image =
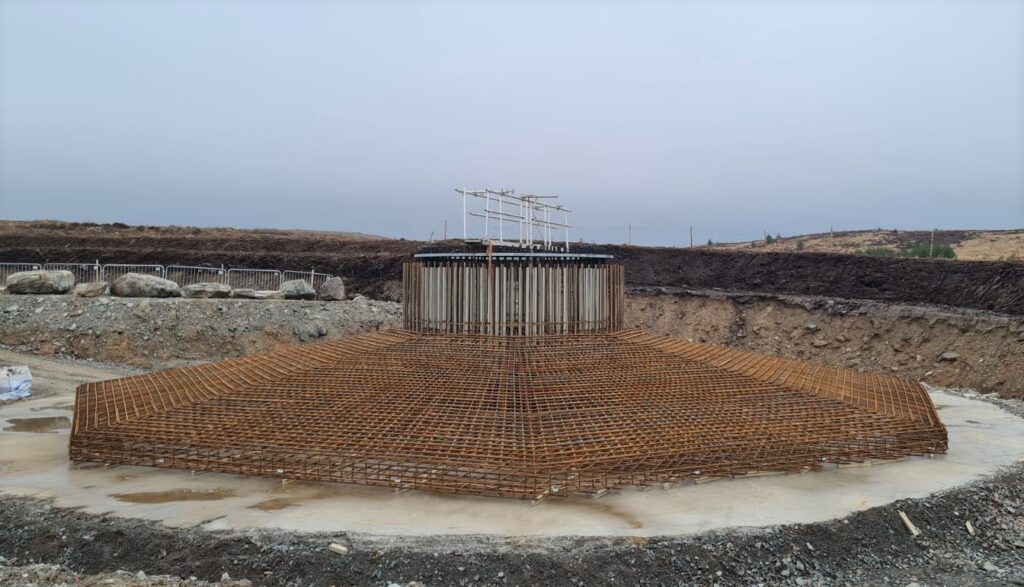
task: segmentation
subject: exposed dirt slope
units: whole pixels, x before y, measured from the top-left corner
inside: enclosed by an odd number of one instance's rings
[[[1024,263],[992,262],[967,262],[932,259],[892,259],[832,254],[753,253],[702,249],[675,249],[614,246],[609,249],[625,267],[628,284],[635,286],[680,286],[738,291],[812,295],[836,298],[875,300],[915,304],[930,304],[986,310],[1024,315]]]
[[[918,259],[891,259],[819,253],[803,254],[717,250],[608,246],[609,250],[625,265],[628,284],[636,286],[674,286],[813,295],[851,299],[869,299],[918,304],[939,304],[1024,315],[1024,263],[1002,262],[971,262]],[[426,243],[400,240],[349,240],[328,238],[319,233],[217,230],[168,228],[148,229],[79,227],[41,223],[8,223],[0,228],[0,261],[69,262],[98,260],[102,262],[180,264],[286,269],[314,269],[344,277],[351,291],[375,298],[397,300],[400,291],[401,263]]]
[[[841,367],[906,376],[940,386],[965,387],[1012,396],[1024,396],[1024,318],[973,311],[834,300],[805,296],[728,294],[710,291],[660,290],[655,288],[627,297],[626,325],[700,342],[720,344]],[[231,358],[401,324],[398,304],[360,299],[344,302],[161,299],[149,300],[107,298],[81,299],[68,296],[22,296],[0,295],[0,343],[39,353],[162,368],[195,361]],[[956,358],[939,359],[943,353],[957,353]]]
[[[202,265],[289,270],[315,270],[345,277],[352,292],[380,298],[395,297],[388,293],[387,283],[401,279],[401,261],[420,248],[423,243],[358,236],[352,234],[299,231],[184,228],[180,227],[132,227],[113,224],[103,225],[51,222],[7,222],[0,222],[0,262],[83,262]]]
[[[192,299],[78,298],[71,296],[28,296],[2,295],[0,299],[0,344],[26,349],[41,355],[59,355],[130,364],[143,367],[170,367],[186,362],[222,359],[272,351],[310,341],[343,336],[399,324],[401,315],[399,305],[392,302],[371,301],[363,296],[351,301],[331,302],[284,300]]]
[[[944,387],[967,387],[1011,397],[1024,397],[1024,329],[1024,320],[974,311],[896,305],[873,302],[837,301],[818,297],[726,294],[721,292],[673,290],[669,291],[648,290],[646,294],[627,297],[626,324],[694,341],[725,345],[769,354],[864,371],[893,374]]]

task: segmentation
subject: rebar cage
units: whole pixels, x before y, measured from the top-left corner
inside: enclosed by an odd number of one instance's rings
[[[78,389],[70,450],[73,461],[94,461],[530,499],[605,491],[620,487],[777,471],[792,472],[845,463],[945,452],[947,435],[922,385],[908,379],[843,370],[629,330],[615,332],[537,336],[423,333],[392,330],[309,345],[286,351],[84,385]]]
[[[404,327],[267,354],[79,386],[69,450],[72,460],[141,465],[529,499],[608,491],[619,487],[771,472],[803,471],[828,465],[945,452],[948,438],[925,389],[913,380],[834,368],[623,329],[624,281],[623,268],[603,253],[475,244],[462,249],[426,250],[404,265]]]
[[[403,308],[405,329],[419,332],[458,333],[476,333],[529,336],[591,332],[610,332],[622,328],[624,301],[624,274],[622,266],[610,262],[610,255],[586,254],[487,251],[489,252],[423,253],[403,265]]]

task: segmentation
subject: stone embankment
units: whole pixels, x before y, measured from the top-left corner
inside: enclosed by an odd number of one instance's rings
[[[121,276],[112,282],[99,281],[75,284],[75,276],[68,270],[32,270],[12,274],[7,277],[3,292],[13,294],[61,294],[72,293],[76,296],[90,298],[108,294],[118,297],[157,298],[183,297],[194,298],[221,298],[234,297],[248,299],[288,299],[337,301],[346,299],[346,292],[343,280],[338,277],[329,278],[322,284],[319,293],[305,279],[296,279],[283,282],[278,290],[232,289],[229,285],[221,283],[197,283],[180,286],[174,281],[151,275],[130,273]]]
[[[648,288],[633,291],[627,296],[626,325],[699,342],[719,344],[840,367],[905,376],[937,386],[967,388],[1024,398],[1024,317],[969,310],[799,296],[724,293],[719,291]],[[175,365],[182,362],[230,358],[402,324],[400,304],[357,297],[353,300],[332,302],[273,299],[237,299],[140,298],[0,295],[0,343],[45,355],[56,354],[146,367]]]
[[[1024,317],[944,307],[903,305],[861,300],[840,300],[809,296],[747,294],[674,288],[645,288],[633,290],[627,298],[626,324],[698,342],[720,344],[769,354],[869,372],[885,373],[912,378],[934,386],[978,389],[982,392],[997,392],[1006,397],[1024,397]]]
[[[165,298],[161,299],[38,295],[1,295],[0,300],[0,344],[45,355],[62,355],[108,362],[120,362],[143,367],[163,367],[195,361],[214,360],[270,351],[306,342],[329,339],[400,324],[402,312],[398,303],[373,301],[361,296],[349,301],[331,301]]]

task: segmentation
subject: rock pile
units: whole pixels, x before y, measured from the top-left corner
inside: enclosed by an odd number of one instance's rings
[[[305,280],[299,279],[284,282],[281,286],[280,291],[284,293],[286,299],[298,299],[311,300],[316,298],[316,292]]]
[[[160,298],[181,296],[181,292],[177,283],[166,279],[154,276],[134,273],[127,273],[113,282],[110,287],[111,294],[120,297],[149,297]]]
[[[155,276],[136,273],[127,273],[111,283],[105,281],[75,284],[74,275],[69,271],[34,270],[15,273],[6,278],[6,288],[0,288],[0,292],[16,294],[65,294],[71,292],[78,297],[95,298],[108,293],[117,297],[152,298],[182,297],[191,298],[289,299],[338,301],[347,299],[343,280],[338,277],[330,278],[321,285],[319,293],[304,279],[289,280],[283,283],[279,290],[257,290],[245,288],[233,289],[228,284],[207,282],[191,284],[182,287],[173,281]]]
[[[343,280],[339,277],[333,277],[326,280],[321,286],[319,290],[319,296],[321,300],[334,301],[346,299],[346,292]]]
[[[69,271],[35,270],[15,273],[6,278],[6,289],[8,293],[19,294],[64,294],[69,292],[75,284],[74,275]]]
[[[100,282],[86,283],[79,283],[74,287],[73,292],[76,296],[88,298],[92,298],[104,295],[108,291],[109,283],[105,281]]]
[[[92,298],[73,296],[27,295],[8,297],[0,303],[0,343],[46,355],[53,354],[146,366],[181,360],[213,360],[275,350],[304,342],[339,337],[374,329],[401,325],[401,308],[397,303],[372,301],[360,296],[353,300],[329,302],[293,300],[191,299],[186,298],[138,299],[103,296]]]
[[[232,291],[231,287],[226,284],[218,283],[198,283],[185,286],[181,288],[182,297],[191,298],[225,298],[230,297]]]

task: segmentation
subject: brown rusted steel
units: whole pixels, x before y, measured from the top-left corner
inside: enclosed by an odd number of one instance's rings
[[[73,461],[94,461],[532,499],[603,491],[620,487],[777,471],[799,471],[837,464],[945,452],[947,435],[924,388],[912,380],[857,372],[679,340],[634,330],[528,336],[420,332],[393,330],[303,346],[297,349],[83,385],[77,394],[70,452]]]

